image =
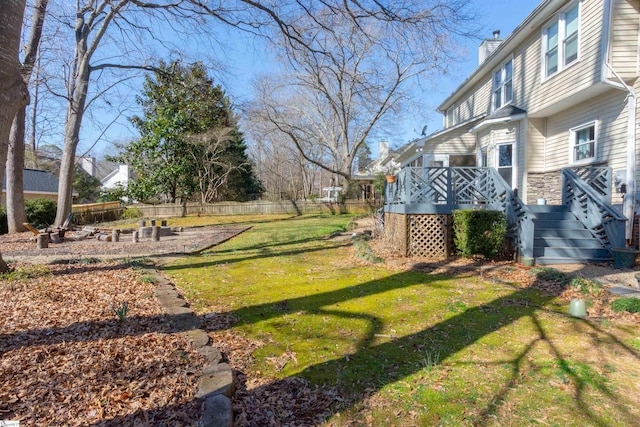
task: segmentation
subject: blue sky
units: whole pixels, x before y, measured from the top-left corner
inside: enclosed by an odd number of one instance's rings
[[[484,33],[478,35],[479,39],[468,40],[465,46],[467,51],[466,60],[456,65],[455,70],[451,75],[441,77],[434,83],[434,90],[428,89],[428,95],[423,95],[420,101],[426,105],[425,110],[418,113],[413,117],[408,116],[398,136],[391,143],[396,146],[401,145],[419,136],[424,125],[428,126],[427,134],[442,128],[442,116],[434,110],[444,99],[454,91],[477,66],[478,62],[478,47],[481,39],[492,38],[493,30],[500,30],[503,39],[509,36],[518,25],[540,4],[542,0],[472,0],[472,5],[478,13],[479,25],[484,29]],[[229,79],[230,84],[223,84],[229,93],[236,102],[247,100],[250,94],[248,86],[254,72],[258,73],[263,70],[268,61],[263,52],[256,53],[256,46],[248,44],[240,46],[239,50],[233,50],[237,57],[229,56],[229,62],[231,66],[231,76],[222,76],[223,81]],[[377,141],[369,141],[375,155],[377,150]],[[245,84],[237,85],[240,80]]]
[[[418,94],[420,103],[426,104],[424,110],[407,117],[399,133],[391,142],[392,146],[398,146],[418,137],[424,125],[428,126],[427,134],[442,128],[442,116],[434,110],[478,65],[478,47],[481,38],[491,38],[494,30],[501,30],[501,38],[505,38],[540,4],[541,0],[471,0],[472,5],[478,13],[478,25],[485,29],[478,39],[468,40],[466,44],[467,55],[464,61],[456,65],[454,72],[437,80],[433,89],[429,89],[426,94]],[[212,44],[206,42],[206,46],[194,40],[188,49],[202,58],[206,56],[213,57],[220,63],[220,72],[214,72],[216,81],[220,83],[235,103],[242,103],[250,98],[250,84],[252,77],[269,69],[269,56],[260,44],[248,37],[244,37],[236,32],[222,30],[211,35],[219,40],[230,40],[226,47],[211,53]],[[118,126],[114,126],[106,136],[108,140],[122,140],[137,137],[126,119]],[[379,141],[369,141],[375,155]],[[103,150],[110,151],[109,147],[101,144],[103,148],[97,147],[95,155]],[[85,129],[88,134],[92,133],[89,129]]]

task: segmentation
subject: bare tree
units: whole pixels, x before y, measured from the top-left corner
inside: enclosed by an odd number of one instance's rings
[[[145,67],[144,58],[139,49],[135,59],[124,62],[123,57],[130,57],[131,50],[150,41],[159,42],[158,22],[163,22],[174,30],[179,27],[191,29],[204,22],[205,17],[226,26],[265,36],[285,48],[292,63],[301,63],[298,55],[335,60],[340,59],[327,54],[334,48],[332,35],[337,34],[333,22],[338,23],[359,36],[357,40],[365,46],[368,39],[374,41],[374,46],[386,47],[388,53],[395,51],[397,46],[384,39],[393,34],[392,40],[402,40],[402,57],[410,56],[406,48],[423,30],[432,32],[446,30],[445,24],[457,23],[450,16],[459,16],[457,7],[465,3],[461,0],[443,1],[442,6],[425,8],[422,0],[393,0],[382,4],[376,0],[349,2],[341,0],[297,0],[278,2],[258,2],[254,0],[240,0],[236,2],[207,2],[195,0],[163,0],[152,2],[137,0],[84,0],[83,4],[77,0],[75,10],[59,18],[60,23],[73,28],[74,53],[68,67],[62,69],[65,76],[65,91],[59,94],[67,102],[64,135],[64,145],[59,178],[58,209],[55,222],[59,225],[65,220],[71,210],[73,169],[84,115],[92,103],[92,98],[110,90],[118,81],[109,84],[102,90],[96,90],[94,86],[109,71]],[[349,162],[349,151],[335,152],[331,162],[337,165],[336,170],[342,170],[344,164]],[[414,71],[401,69],[402,80]],[[104,49],[104,42],[112,40],[111,50]],[[392,104],[385,104],[379,114],[383,115]],[[430,33],[428,40],[433,41],[437,36]],[[166,14],[171,14],[171,19],[166,19]]]
[[[387,116],[400,114],[409,99],[411,85],[418,79],[447,69],[456,50],[455,37],[468,35],[468,26],[460,26],[470,20],[464,0],[434,0],[393,2],[384,7],[377,2],[344,2],[340,6],[329,1],[318,2],[311,10],[303,10],[292,30],[296,37],[280,39],[279,46],[284,54],[281,63],[289,69],[288,73],[263,79],[256,87],[256,101],[253,115],[293,142],[306,160],[349,181],[351,175],[353,162],[359,148]],[[312,148],[321,150],[322,155],[311,157]]]
[[[0,3],[0,44],[0,182],[3,182],[8,145],[8,140],[11,126],[17,111],[28,103],[28,94],[27,87],[21,75],[21,67],[18,57],[21,32],[26,0],[5,0]],[[10,270],[0,254],[0,273]]]
[[[7,201],[6,199],[8,232],[13,233],[26,230],[23,224],[27,221],[24,198],[23,185],[23,175],[25,148],[25,132],[26,106],[22,106],[14,118],[10,134],[6,172],[6,181]],[[29,38],[25,48],[22,70],[22,77],[26,84],[29,83],[38,52],[48,0],[37,0],[32,18]]]
[[[159,40],[155,23],[168,21],[172,29],[180,25],[189,25],[192,29],[202,20],[194,5],[187,1],[177,0],[173,2],[163,1],[155,3],[136,0],[85,0],[84,4],[77,3],[74,15],[74,53],[67,72],[64,97],[67,103],[67,109],[65,122],[63,151],[60,168],[57,208],[55,223],[59,225],[64,222],[71,210],[72,198],[72,185],[76,152],[80,139],[81,128],[84,116],[94,100],[110,90],[128,77],[109,79],[109,84],[103,89],[92,91],[92,76],[102,76],[110,71],[137,70],[157,71],[152,67],[144,64],[151,63],[149,56],[142,53],[142,49],[134,50],[139,46]],[[108,56],[105,52],[106,43],[113,50]],[[162,14],[171,14],[173,19],[167,20]],[[146,40],[142,34],[146,34]]]
[[[196,169],[198,174],[198,182],[202,204],[214,201],[217,197],[219,189],[226,184],[229,176],[232,172],[245,166],[242,164],[234,164],[229,162],[224,155],[228,148],[228,146],[235,138],[234,132],[237,130],[233,127],[227,127],[223,128],[216,128],[201,134],[188,136],[187,140],[195,147],[190,152],[194,164],[198,165]]]

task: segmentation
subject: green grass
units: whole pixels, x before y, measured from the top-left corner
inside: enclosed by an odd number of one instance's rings
[[[566,307],[558,298],[515,286],[485,282],[477,275],[443,275],[387,268],[381,264],[367,264],[352,255],[351,241],[324,238],[347,229],[352,216],[304,216],[252,222],[252,229],[202,255],[182,259],[164,269],[201,313],[228,313],[235,321],[231,331],[262,344],[252,353],[254,362],[247,373],[250,377],[265,377],[274,383],[289,376],[302,376],[315,385],[336,387],[340,396],[326,425],[630,425],[640,416],[635,398],[640,392],[636,329],[612,323],[605,327],[566,316]],[[569,286],[569,279],[550,268],[533,272],[540,278]],[[283,366],[271,362],[286,352],[296,356]]]

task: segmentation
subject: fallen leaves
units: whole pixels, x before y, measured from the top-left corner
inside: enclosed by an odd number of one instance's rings
[[[171,330],[153,293],[153,284],[137,281],[137,274],[125,264],[99,263],[84,265],[50,265],[30,277],[10,281],[4,280],[0,286],[0,420],[20,420],[22,426],[58,425],[196,425],[200,417],[201,404],[195,397],[198,376],[202,360],[183,333]],[[111,308],[127,302],[128,310],[124,321],[119,321]]]

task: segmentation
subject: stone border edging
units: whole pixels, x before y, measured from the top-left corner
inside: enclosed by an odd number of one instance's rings
[[[189,337],[199,353],[205,358],[205,365],[198,383],[198,390],[195,398],[204,399],[204,410],[199,426],[204,427],[231,427],[233,423],[233,415],[231,398],[235,390],[235,383],[232,370],[229,364],[223,362],[221,352],[212,345],[212,341],[205,330],[201,329],[202,319],[194,314],[190,308],[188,302],[179,295],[174,285],[156,269],[153,274],[157,284],[154,290],[154,295],[170,317],[169,321],[171,326],[180,331],[188,331]]]

